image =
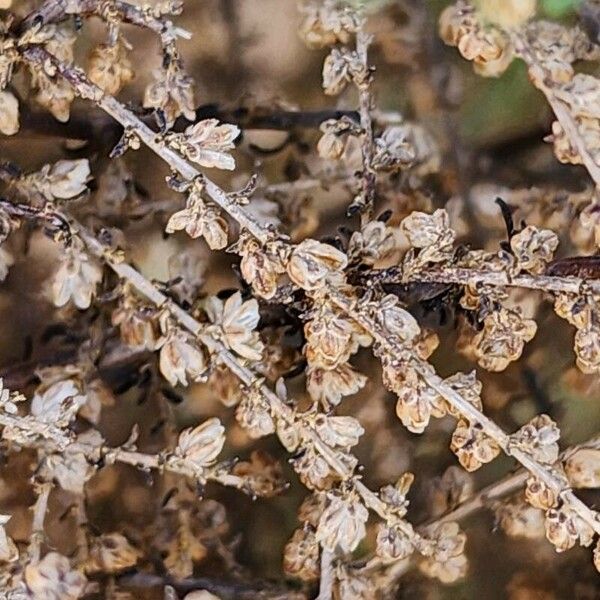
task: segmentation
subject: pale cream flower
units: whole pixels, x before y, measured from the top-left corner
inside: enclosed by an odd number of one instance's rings
[[[175,454],[184,459],[193,463],[198,467],[203,468],[212,464],[220,453],[225,442],[225,429],[218,418],[212,418],[193,428],[189,428],[182,431],[179,436]]]

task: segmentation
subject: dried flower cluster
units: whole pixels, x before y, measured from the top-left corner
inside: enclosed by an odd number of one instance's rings
[[[268,168],[257,158],[245,172],[246,155],[263,152],[251,142],[253,110],[225,111],[196,106],[194,80],[187,71],[177,43],[190,33],[174,24],[185,3],[169,0],[142,6],[122,0],[44,0],[29,14],[7,12],[0,28],[0,133],[12,137],[27,126],[32,101],[68,128],[79,118],[80,105],[105,116],[98,139],[80,147],[61,129],[69,147],[87,157],[59,160],[26,172],[9,161],[0,165],[0,277],[18,269],[30,246],[40,247],[55,271],[44,283],[44,298],[61,324],[36,337],[46,341],[61,335],[69,351],[25,361],[25,382],[0,389],[0,426],[3,451],[27,473],[20,484],[33,502],[28,533],[18,533],[17,512],[0,516],[0,585],[8,599],[134,598],[145,587],[165,598],[310,598],[350,600],[390,597],[401,575],[415,565],[427,582],[456,583],[468,575],[469,532],[461,528],[460,519],[488,505],[509,537],[544,538],[560,553],[578,545],[595,548],[589,560],[600,571],[600,514],[573,490],[600,488],[600,452],[597,437],[560,452],[560,428],[550,406],[529,412],[509,433],[488,416],[488,395],[497,373],[516,369],[543,330],[535,317],[539,302],[521,292],[541,289],[554,303],[555,313],[575,327],[575,364],[584,374],[600,373],[600,260],[595,256],[558,258],[565,228],[576,244],[599,244],[597,189],[571,194],[498,192],[506,239],[465,246],[466,196],[433,201],[432,185],[448,185],[442,146],[426,125],[376,110],[373,54],[381,43],[370,28],[371,12],[340,0],[302,1],[300,35],[310,49],[325,49],[321,90],[352,109],[320,112],[308,121],[321,135],[301,144],[291,122],[303,127],[303,112],[285,109],[274,115],[257,108],[259,128],[291,129],[281,149],[295,155],[282,170],[292,181],[267,184]],[[535,19],[536,2],[458,1],[441,12],[438,33],[484,76],[500,77],[516,58],[525,61],[532,82],[548,100],[556,118],[550,139],[560,162],[586,166],[593,183],[600,186],[600,95],[597,78],[574,72],[574,61],[599,59],[598,46],[581,29]],[[297,512],[298,523],[283,549],[283,571],[295,583],[263,581],[239,564],[225,506],[212,498],[214,483],[254,498],[283,495],[295,476],[308,491]],[[400,422],[411,435],[442,431],[457,464],[433,481],[424,482],[419,468],[397,454]],[[158,35],[162,64],[149,78],[139,108],[114,97],[135,80],[131,25]],[[302,176],[315,169],[316,187],[340,186],[342,208],[350,219],[333,237],[318,236],[318,214],[300,193],[314,185]],[[160,200],[137,184],[127,162],[143,147],[167,164],[166,185],[178,200]],[[157,225],[178,251],[165,262],[169,276],[159,278],[128,236],[147,235]],[[517,462],[521,470],[475,493],[471,474],[503,454]],[[470,367],[441,377],[429,359],[437,349],[453,344]],[[98,529],[93,523],[111,502],[128,510],[142,501],[135,520]],[[80,44],[89,18],[100,18],[106,32],[80,67]],[[437,306],[450,311],[458,336],[453,341],[429,318]],[[427,484],[431,518],[417,526],[412,501]],[[291,470],[265,451],[270,436],[278,441]],[[225,191],[225,171],[237,173],[230,187],[247,180],[240,191]],[[372,453],[374,474],[362,465]],[[146,481],[131,484],[136,469]],[[212,579],[214,563],[225,575]],[[576,236],[574,221],[588,236]],[[16,94],[23,85],[34,94]]]

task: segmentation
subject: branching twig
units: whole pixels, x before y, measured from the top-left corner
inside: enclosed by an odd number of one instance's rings
[[[578,513],[596,532],[600,534],[600,524],[593,512],[568,489],[563,489],[563,484],[549,469],[521,450],[510,448],[510,437],[502,429],[437,376],[430,366],[412,355],[409,362],[430,388],[434,389],[456,410],[472,424],[478,424],[486,435],[492,439],[508,454],[514,457],[536,477],[554,491]],[[39,47],[30,47],[23,50],[24,59],[39,66],[49,63],[53,64],[58,72],[69,81],[79,95],[91,100],[139,137],[144,143],[186,179],[191,180],[201,176],[199,171],[192,166],[121,104],[89,81],[83,71],[60,62],[45,50]],[[332,302],[368,332],[388,355],[397,359],[407,355],[407,349],[397,338],[387,335],[370,316],[359,309],[355,301],[342,294],[334,287],[328,286],[328,293]],[[273,231],[261,224],[223,190],[208,178],[202,176],[204,190],[211,199],[262,243],[275,241]],[[202,335],[199,323],[179,307],[173,305],[172,313],[183,326],[197,336],[208,349],[218,355],[224,364],[242,381],[247,385],[255,379],[253,373],[245,367],[219,342],[210,336]],[[122,277],[126,279],[145,296],[158,306],[166,304],[166,298],[136,271],[128,265],[109,260],[108,264]],[[308,437],[332,467],[346,479],[352,475],[314,432],[308,432]],[[358,480],[355,487],[367,505],[385,518],[387,511],[384,503]],[[264,385],[261,390],[275,414],[289,421],[292,411],[270,390]],[[104,249],[95,239],[81,230],[85,242],[93,253],[107,259]]]

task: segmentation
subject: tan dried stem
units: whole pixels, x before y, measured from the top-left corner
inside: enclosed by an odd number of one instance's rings
[[[32,508],[33,512],[32,525],[32,530],[28,552],[28,563],[33,564],[38,563],[41,557],[41,547],[45,539],[44,528],[44,523],[48,505],[49,496],[54,484],[50,482],[37,483],[34,488],[37,495],[35,503]]]
[[[319,594],[316,600],[330,600],[333,596],[333,589],[335,580],[334,559],[334,553],[326,549],[323,549],[321,553],[320,576],[320,581]]]
[[[43,449],[47,452],[68,452],[83,454],[91,465],[97,464],[102,458],[108,464],[117,463],[128,464],[144,471],[155,470],[161,472],[166,471],[185,476],[202,484],[210,481],[243,490],[246,484],[244,478],[232,474],[218,464],[211,467],[202,468],[191,461],[168,452],[157,454],[148,454],[116,447],[101,446],[95,447],[78,442],[67,432],[32,418],[12,415],[0,411],[0,426],[4,427],[3,437],[17,440],[20,446],[38,449]]]
[[[363,81],[356,82],[359,96],[359,107],[360,123],[362,131],[361,140],[361,148],[363,168],[361,176],[362,198],[365,204],[361,209],[361,224],[365,224],[373,219],[374,209],[376,176],[372,166],[374,150],[372,113],[372,102],[370,67],[368,61],[368,49],[372,38],[369,34],[364,32],[364,22],[356,35],[356,52],[366,75]]]
[[[420,282],[443,283],[465,285],[485,285],[497,287],[513,287],[557,293],[581,294],[585,290],[596,293],[600,293],[600,281],[572,276],[556,276],[527,274],[511,275],[505,271],[487,271],[480,269],[449,266],[438,268],[431,268],[405,278],[401,277],[383,277],[384,280],[394,281],[406,283],[411,282]],[[376,271],[372,277],[375,281],[380,279]]]

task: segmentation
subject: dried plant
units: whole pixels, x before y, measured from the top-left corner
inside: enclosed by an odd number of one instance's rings
[[[472,538],[493,546],[489,522],[473,534],[460,521],[486,507],[509,538],[541,539],[560,553],[579,545],[591,550],[567,559],[582,570],[577,594],[598,593],[600,519],[593,490],[600,487],[600,448],[597,425],[578,415],[561,452],[561,413],[540,393],[534,371],[545,360],[537,340],[550,326],[539,292],[574,329],[574,357],[560,362],[570,387],[594,386],[600,367],[600,258],[592,253],[600,243],[600,80],[575,68],[600,58],[594,2],[585,2],[576,25],[542,20],[536,0],[459,0],[439,13],[439,36],[486,77],[499,77],[519,60],[555,115],[547,138],[560,162],[586,168],[584,188],[568,192],[549,174],[543,184],[469,181],[453,123],[451,81],[460,79],[429,30],[433,9],[420,2],[301,1],[299,35],[310,49],[323,51],[322,90],[337,106],[305,112],[272,97],[245,99],[241,106],[196,103],[197,82],[179,46],[204,34],[173,22],[183,18],[183,1],[51,0],[10,4],[0,1],[0,128],[7,151],[0,168],[0,275],[8,289],[20,270],[34,280],[41,316],[25,339],[29,352],[1,369],[0,422],[4,456],[0,502],[7,505],[0,522],[0,594],[7,599],[146,598],[389,598],[406,585],[451,585],[475,576],[478,560],[468,551]],[[434,108],[437,124],[377,107],[376,90],[407,57],[424,62],[412,83]],[[215,2],[229,19],[234,80],[250,78],[239,52],[252,43],[239,34],[229,1]],[[511,598],[545,597],[526,571],[515,571],[505,588]],[[17,144],[29,135],[59,138],[63,145],[38,161]],[[505,410],[516,373],[529,382],[527,412]],[[244,563],[243,554],[256,556],[276,538],[283,570]],[[158,38],[160,67],[154,70],[135,64],[149,34]],[[276,506],[290,499],[302,500],[284,544]],[[270,514],[254,530],[245,494]],[[261,148],[259,129],[278,133],[272,148]],[[131,90],[139,77],[145,84],[141,104]],[[408,457],[410,443],[430,460]],[[567,170],[581,185],[582,171]],[[571,245],[577,252],[555,257]]]

